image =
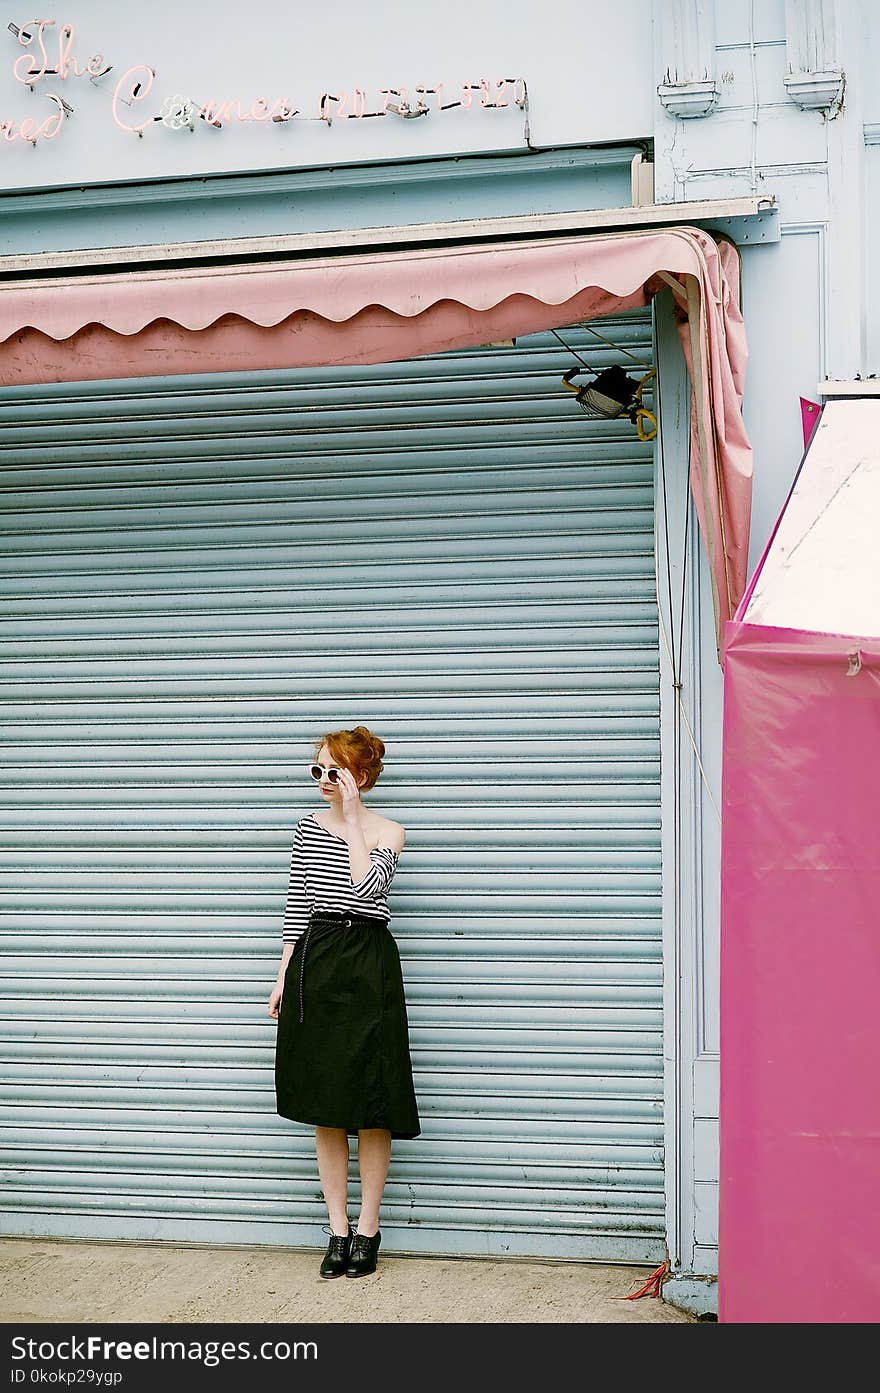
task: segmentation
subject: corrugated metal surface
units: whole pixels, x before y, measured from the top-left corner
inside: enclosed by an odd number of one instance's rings
[[[322,731],[363,720],[387,740],[387,772],[368,800],[409,829],[390,905],[405,972],[423,1137],[395,1144],[381,1224],[388,1249],[652,1261],[663,1256],[658,661],[653,562],[652,451],[627,423],[590,423],[559,381],[570,360],[550,334],[517,343],[383,367],[4,390],[1,845],[6,955],[0,1025],[4,1066],[2,1230],[25,1234],[324,1244],[312,1131],[276,1117],[272,1073],[274,1031],[265,1007],[280,953],[280,922],[293,824],[318,802],[303,766]],[[613,323],[610,334],[642,357],[650,352],[649,319],[633,314]],[[614,358],[586,333],[565,334],[598,367]]]

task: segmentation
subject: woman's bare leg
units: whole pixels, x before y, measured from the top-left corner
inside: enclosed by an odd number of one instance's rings
[[[328,1210],[331,1232],[340,1235],[348,1235],[349,1221],[347,1215],[347,1199],[349,1156],[349,1145],[347,1132],[341,1128],[317,1126],[315,1130],[316,1149],[319,1173],[323,1192]]]
[[[363,1129],[358,1132],[358,1160],[361,1183],[361,1210],[356,1231],[366,1236],[375,1236],[379,1228],[379,1211],[391,1156],[391,1131],[386,1129]]]

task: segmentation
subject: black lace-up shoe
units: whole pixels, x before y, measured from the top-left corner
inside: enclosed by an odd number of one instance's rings
[[[378,1230],[375,1236],[367,1236],[356,1233],[352,1236],[350,1255],[345,1275],[350,1278],[354,1278],[373,1273],[376,1269],[378,1251],[381,1240],[381,1234]]]
[[[336,1278],[345,1274],[348,1266],[353,1235],[350,1225],[348,1235],[338,1235],[331,1233],[329,1244],[320,1268],[320,1277],[325,1278]]]

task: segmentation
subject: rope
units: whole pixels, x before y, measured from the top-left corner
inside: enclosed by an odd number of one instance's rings
[[[656,438],[658,431],[657,416],[647,408],[642,405],[641,397],[645,384],[657,375],[653,368],[640,379],[640,381],[633,400],[635,407],[635,423],[639,440],[643,442],[648,442]],[[651,423],[646,430],[643,426],[643,418]]]
[[[597,331],[588,323],[583,323],[582,327],[618,352],[624,354],[630,358],[653,375],[653,369],[650,364],[645,363],[632,354],[625,348],[614,343]]]
[[[721,815],[700,756],[699,748],[684,705],[682,691],[682,685],[680,681],[674,680],[673,685],[682,718],[688,734],[696,762],[699,769],[706,792],[720,826],[721,822]],[[659,623],[660,630],[672,667],[673,661],[666,630],[661,617]],[[655,556],[655,578],[659,582]]]

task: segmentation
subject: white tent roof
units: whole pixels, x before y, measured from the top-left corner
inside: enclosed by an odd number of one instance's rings
[[[880,636],[880,398],[866,399],[840,399],[827,402],[743,616],[747,623],[866,637]]]

